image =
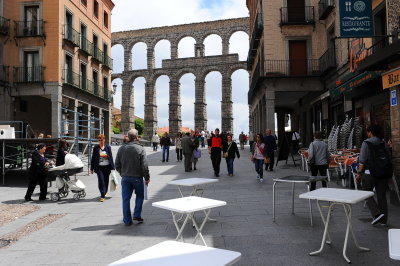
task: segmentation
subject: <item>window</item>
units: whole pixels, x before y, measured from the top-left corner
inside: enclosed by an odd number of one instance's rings
[[[104,11],[104,25],[107,29],[108,27],[108,13]]]
[[[86,64],[82,63],[80,65],[81,86],[79,87],[84,90],[86,90],[87,84],[87,75]]]
[[[23,32],[25,36],[32,36],[39,35],[40,26],[39,23],[40,23],[39,18],[39,8],[38,4],[33,6],[25,6],[24,9],[24,25]]]
[[[65,82],[71,84],[73,84],[73,68],[72,57],[70,55],[66,54],[65,59],[65,70],[64,68],[65,74]]]
[[[94,1],[93,13],[96,18],[98,18],[99,14],[99,5],[97,1],[95,0]]]
[[[41,79],[41,70],[39,60],[39,52],[37,51],[25,51],[24,54],[23,70],[24,72],[24,81],[40,81]]]
[[[108,77],[103,77],[103,83],[104,91],[106,92],[108,89]]]
[[[87,0],[81,0],[81,4],[85,6],[86,8],[87,6]]]
[[[108,46],[105,42],[103,45],[103,51],[105,55],[108,55]]]
[[[80,35],[81,42],[79,43],[81,43],[80,47],[81,49],[86,51],[87,49],[88,51],[87,38],[87,29],[85,25],[83,24],[81,24]]]

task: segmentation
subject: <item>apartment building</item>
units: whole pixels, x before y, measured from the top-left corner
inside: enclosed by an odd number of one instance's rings
[[[3,69],[0,74],[1,86],[5,87],[0,92],[0,101],[5,104],[0,113],[0,121],[21,121],[30,128],[26,135],[37,135],[41,133],[54,137],[71,136],[77,136],[85,138],[103,132],[109,135],[110,127],[111,78],[112,60],[110,56],[111,48],[111,14],[114,4],[111,0],[18,0],[8,1],[0,0],[0,70]]]
[[[312,140],[313,131],[323,131],[326,137],[334,125],[341,125],[348,118],[358,118],[362,127],[372,123],[381,125],[384,130],[384,138],[393,140],[393,154],[395,165],[400,165],[400,130],[399,109],[396,96],[399,91],[396,75],[400,73],[400,44],[398,36],[400,25],[400,6],[398,0],[371,0],[372,6],[373,35],[366,38],[342,38],[340,30],[340,11],[339,7],[342,2],[338,0],[246,0],[250,15],[250,48],[248,58],[248,68],[251,74],[250,87],[248,96],[250,108],[250,126],[253,132],[263,132],[267,128],[275,128],[275,113],[277,114],[278,136],[284,136],[288,116],[290,116],[292,131],[300,131],[302,146],[307,146]],[[356,0],[348,0],[349,7],[356,4]]]

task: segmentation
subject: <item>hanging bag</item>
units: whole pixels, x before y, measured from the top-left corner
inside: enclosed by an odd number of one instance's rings
[[[223,158],[228,158],[228,153],[230,148],[232,144],[232,141],[231,144],[229,144],[227,151],[223,153]]]

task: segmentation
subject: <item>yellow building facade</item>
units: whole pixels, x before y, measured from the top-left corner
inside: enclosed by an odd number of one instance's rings
[[[10,1],[0,0],[0,86],[4,86],[0,93],[0,101],[4,103],[4,107],[0,112],[0,120],[22,122],[24,135],[50,134],[54,137],[74,136],[87,137],[102,133],[108,134],[110,129],[111,73],[112,69],[111,48],[111,14],[114,4],[111,0],[16,0]]]

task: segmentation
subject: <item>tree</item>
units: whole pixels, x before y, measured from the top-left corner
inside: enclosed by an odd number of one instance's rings
[[[143,134],[144,128],[144,120],[139,118],[136,118],[135,121],[135,129],[138,130],[138,134],[141,135]]]

